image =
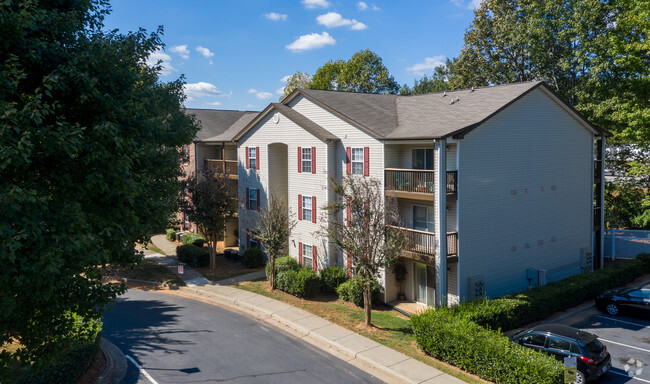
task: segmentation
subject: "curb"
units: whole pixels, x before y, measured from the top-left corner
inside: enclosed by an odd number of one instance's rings
[[[101,350],[105,357],[106,361],[106,366],[103,372],[97,379],[94,384],[118,384],[122,382],[127,370],[127,363],[124,355],[121,350],[108,340],[102,337]]]

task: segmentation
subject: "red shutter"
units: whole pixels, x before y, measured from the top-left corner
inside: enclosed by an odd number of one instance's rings
[[[351,149],[352,148],[348,147],[346,149],[346,165],[347,175],[350,175],[351,173]]]
[[[298,197],[298,220],[302,220],[302,195],[299,194]]]
[[[249,202],[250,196],[249,192],[250,192],[249,188],[247,186],[246,190],[245,201],[245,209],[249,210]]]
[[[369,176],[369,147],[364,147],[364,176]]]
[[[313,270],[317,271],[317,248],[315,245],[312,247],[313,251],[312,259],[313,261]]]
[[[350,202],[348,199],[346,209],[346,214],[347,218],[346,225],[347,226],[349,227],[351,219],[351,211]]]
[[[256,190],[257,196],[257,206],[256,208],[259,212],[260,206],[260,202],[261,198],[260,189],[258,189]]]
[[[298,147],[298,173],[301,173],[302,171],[301,163],[302,161],[302,157],[301,147]]]
[[[245,168],[248,169],[249,167],[249,148],[247,147],[245,147],[246,160],[245,164]]]
[[[303,263],[303,251],[302,242],[299,242],[299,264],[302,265]]]
[[[256,169],[259,170],[260,164],[260,160],[259,147],[256,147]]]
[[[316,147],[311,147],[312,165],[312,174],[315,174],[316,172]]]
[[[348,254],[347,261],[347,266],[348,270],[347,272],[348,278],[351,278],[352,276],[352,261],[350,256]]]
[[[312,196],[312,223],[316,223],[316,197],[314,196]]]

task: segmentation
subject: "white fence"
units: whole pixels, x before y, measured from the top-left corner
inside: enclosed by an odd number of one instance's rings
[[[634,230],[606,229],[604,233],[604,256],[613,259],[630,259],[634,258],[640,253],[650,253],[650,231]]]

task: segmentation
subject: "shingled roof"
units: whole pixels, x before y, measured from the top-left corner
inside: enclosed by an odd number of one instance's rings
[[[200,129],[196,136],[194,141],[201,141],[218,136],[222,136],[226,139],[218,141],[230,141],[235,134],[248,123],[241,125],[238,130],[233,133],[230,138],[227,138],[226,132],[230,130],[231,126],[247,115],[251,115],[249,122],[259,112],[245,111],[224,110],[202,109],[186,109],[187,114],[195,115],[200,124]]]

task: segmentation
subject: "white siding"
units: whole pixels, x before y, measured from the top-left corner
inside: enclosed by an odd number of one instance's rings
[[[581,247],[590,247],[593,191],[592,178],[592,160],[593,138],[590,132],[541,90],[536,89],[461,139],[458,189],[460,294],[466,298],[468,291],[468,277],[484,275],[486,294],[493,297],[525,289],[527,285],[526,268],[555,270],[557,276],[577,273]]]

